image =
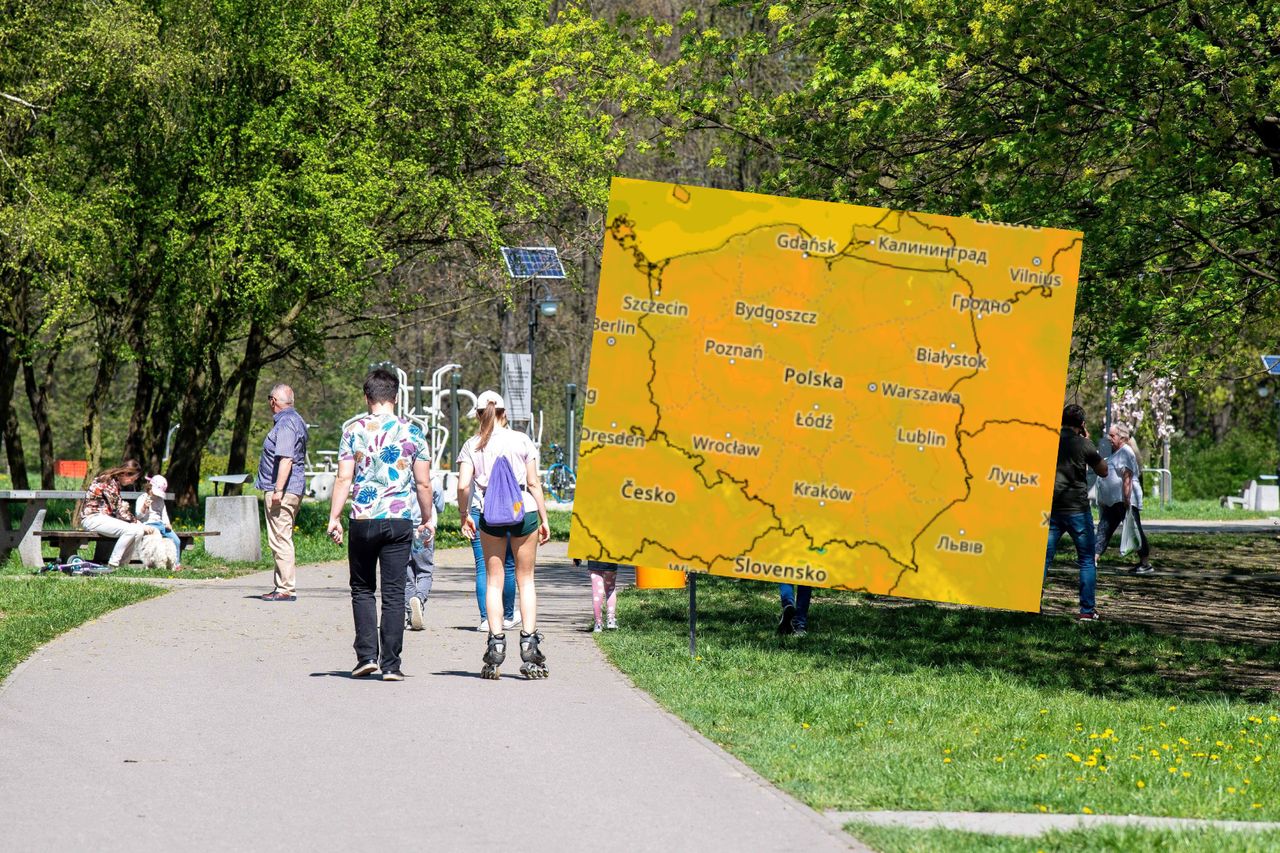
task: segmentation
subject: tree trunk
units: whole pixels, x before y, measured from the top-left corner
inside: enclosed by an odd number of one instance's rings
[[[254,407],[257,402],[257,387],[261,369],[262,353],[265,343],[265,336],[259,322],[255,321],[250,329],[243,361],[239,392],[230,447],[227,473],[238,473],[246,470],[248,441]],[[229,495],[240,495],[243,487],[238,484],[228,486],[225,492]]]
[[[138,370],[134,402],[128,425],[124,448],[124,457],[137,460],[150,470],[159,470],[150,466],[149,449],[155,446],[154,434],[156,427],[153,407],[157,383],[154,372],[148,364],[140,360],[138,364]]]
[[[49,383],[57,355],[56,351],[49,356],[42,376],[38,377],[32,360],[24,360],[22,366],[27,394],[37,435],[40,455],[41,481],[42,489],[55,489],[55,466],[53,436],[48,410],[49,406]]]
[[[15,353],[15,343],[13,338],[6,334],[0,334],[0,349],[5,357],[0,366],[0,412],[3,422],[4,440],[12,488],[17,489],[29,489],[29,483],[24,452],[17,417],[17,410],[13,403],[13,394],[15,389],[19,363]]]
[[[115,353],[113,348],[98,351],[94,383],[90,392],[86,399],[82,432],[85,445],[85,453],[88,464],[87,478],[92,478],[102,466],[101,417],[102,409],[115,374]],[[100,341],[111,339],[99,337]]]

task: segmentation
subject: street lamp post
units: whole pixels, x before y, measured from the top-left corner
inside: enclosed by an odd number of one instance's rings
[[[530,405],[530,415],[529,428],[531,436],[534,430],[533,421],[533,408],[532,404],[536,338],[539,316],[551,318],[557,315],[560,299],[552,294],[549,288],[545,283],[541,284],[542,294],[539,300],[538,295],[539,282],[537,278],[530,278],[530,311],[528,345],[528,350],[530,357],[529,385]]]
[[[556,249],[552,247],[514,247],[502,246],[501,251],[508,275],[513,280],[526,280],[530,283],[529,355],[529,429],[531,437],[534,431],[532,398],[533,368],[538,316],[551,317],[557,315],[559,301],[543,283],[543,298],[538,300],[539,279],[565,279],[566,275]]]

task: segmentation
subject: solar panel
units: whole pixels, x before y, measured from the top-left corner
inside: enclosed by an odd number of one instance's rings
[[[556,249],[552,247],[501,247],[509,276],[513,278],[528,279],[533,278],[564,279],[566,276]]]

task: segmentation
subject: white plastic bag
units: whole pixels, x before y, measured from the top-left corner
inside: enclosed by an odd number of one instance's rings
[[[1131,511],[1127,511],[1122,525],[1120,545],[1120,555],[1123,557],[1133,552],[1139,548],[1140,544],[1140,538],[1138,534],[1137,526]]]

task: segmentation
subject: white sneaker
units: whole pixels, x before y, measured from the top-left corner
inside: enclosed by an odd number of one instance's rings
[[[606,624],[607,629],[611,630],[615,630],[619,627],[616,618],[616,617],[609,617]]]
[[[523,623],[519,612],[515,612],[512,618],[508,619],[504,618],[503,623],[504,629],[509,629],[517,627]]]
[[[418,596],[414,596],[409,599],[410,607],[410,628],[415,631],[420,631],[424,629],[423,605],[421,600]]]
[[[489,621],[486,619],[482,620],[477,629],[480,633],[488,633],[489,629]]]
[[[593,624],[592,633],[598,633],[603,631],[603,627],[601,622],[597,621]]]

